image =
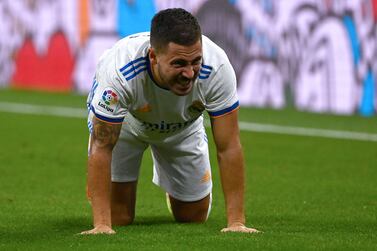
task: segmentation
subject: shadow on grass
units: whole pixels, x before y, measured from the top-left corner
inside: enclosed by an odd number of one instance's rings
[[[13,226],[9,226],[5,229],[0,229],[0,250],[2,245],[9,247],[16,245],[26,245],[30,244],[37,245],[45,243],[54,243],[57,245],[64,245],[73,240],[82,239],[94,239],[90,237],[78,235],[81,232],[92,228],[92,218],[88,215],[72,216],[54,217],[50,216],[35,218],[31,221],[24,222],[23,224],[18,224]],[[114,226],[114,229],[120,234],[111,238],[117,240],[125,237],[135,239],[148,233],[151,238],[162,233],[166,234],[169,230],[181,231],[185,232],[189,229],[194,229],[193,235],[198,231],[202,233],[210,231],[218,232],[217,226],[209,223],[199,224],[187,224],[177,223],[170,214],[165,216],[161,215],[151,216],[136,216],[134,223],[128,226]],[[100,239],[110,238],[109,236],[104,236]],[[122,236],[125,231],[129,235]],[[197,226],[204,226],[199,228]]]
[[[142,226],[161,225],[172,224],[176,224],[175,219],[174,221],[173,217],[165,216],[139,216],[141,217],[137,217],[132,225],[138,226]]]

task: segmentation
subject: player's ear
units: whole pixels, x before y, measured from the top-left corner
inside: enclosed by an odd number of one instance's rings
[[[150,47],[152,48],[149,48],[149,59],[152,65],[156,64],[157,62],[156,56],[156,52],[154,48]]]

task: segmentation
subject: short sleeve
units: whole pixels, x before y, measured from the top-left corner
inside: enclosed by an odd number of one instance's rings
[[[237,94],[236,79],[235,73],[227,57],[226,57],[224,62],[214,74],[214,75],[209,82],[207,91],[206,96],[206,109],[208,113],[211,117],[217,117],[222,116],[231,112],[239,108],[239,103]]]
[[[127,93],[126,89],[122,83],[122,79],[120,76],[120,74],[111,59],[115,58],[110,55],[101,60],[100,61],[97,67],[96,74],[92,90],[89,96],[88,101],[88,107],[94,114],[98,119],[111,123],[122,123],[127,112],[127,104],[129,99]]]

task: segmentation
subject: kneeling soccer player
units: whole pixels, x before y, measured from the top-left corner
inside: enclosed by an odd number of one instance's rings
[[[166,9],[156,14],[152,21],[151,32],[134,34],[122,39],[102,56],[98,65],[92,89],[88,97],[90,139],[88,169],[88,190],[93,210],[94,228],[82,234],[115,233],[111,225],[127,225],[133,222],[135,214],[136,188],[142,156],[147,147],[151,147],[153,158],[154,183],[161,187],[166,191],[174,218],[179,222],[203,222],[207,219],[211,205],[211,193],[212,185],[207,138],[203,124],[203,111],[207,111],[211,118],[212,131],[216,147],[222,185],[226,203],[227,225],[222,231],[245,232],[258,232],[245,226],[244,205],[244,168],[242,150],[239,137],[238,118],[239,103],[236,91],[236,80],[234,71],[224,51],[208,38],[201,34],[201,29],[195,17],[183,9]]]

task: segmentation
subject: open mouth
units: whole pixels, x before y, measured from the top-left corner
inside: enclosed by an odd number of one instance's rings
[[[189,82],[188,84],[182,85],[179,86],[179,89],[182,90],[187,90],[191,88],[191,86]]]
[[[181,86],[186,86],[190,85],[191,81],[193,80],[189,79],[179,79],[178,81]]]

